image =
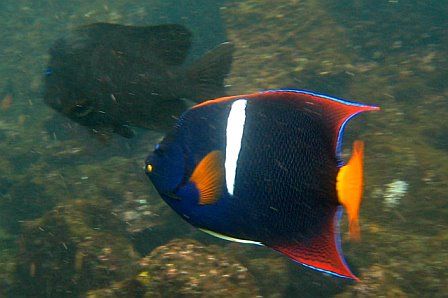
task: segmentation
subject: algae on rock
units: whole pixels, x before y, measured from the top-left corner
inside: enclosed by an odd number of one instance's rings
[[[17,267],[18,282],[23,285],[22,290],[24,295],[31,295],[69,297],[80,295],[89,289],[102,287],[116,280],[124,279],[135,271],[135,263],[137,257],[126,235],[123,223],[110,212],[110,204],[106,201],[91,201],[76,200],[71,205],[59,206],[39,219],[24,223],[23,232],[20,238],[21,251]]]

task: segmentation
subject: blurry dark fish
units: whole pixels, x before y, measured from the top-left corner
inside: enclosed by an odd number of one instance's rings
[[[239,242],[265,245],[284,254],[305,266],[341,277],[357,279],[348,268],[341,253],[338,223],[344,205],[350,224],[350,234],[354,239],[359,238],[358,218],[363,186],[363,142],[356,140],[350,161],[345,165],[341,158],[341,146],[343,131],[349,119],[362,112],[375,110],[379,108],[300,90],[273,90],[254,94],[228,97],[208,101],[198,105],[183,113],[174,129],[155,149],[146,162],[146,173],[164,200],[180,215],[192,225],[215,236]]]
[[[57,40],[50,50],[50,60],[45,75],[45,102],[54,109],[80,124],[105,134],[114,133],[130,138],[135,134],[129,126],[135,126],[164,131],[173,125],[174,117],[182,113],[188,106],[184,99],[188,99],[197,102],[224,95],[224,78],[229,73],[232,60],[233,46],[229,43],[223,43],[190,66],[183,65],[191,44],[191,33],[181,25],[165,25],[141,27],[102,23],[97,23],[78,28],[65,37]]]

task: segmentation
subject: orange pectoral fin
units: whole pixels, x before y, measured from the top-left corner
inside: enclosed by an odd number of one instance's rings
[[[352,156],[347,164],[340,168],[337,178],[337,186],[338,200],[344,207],[348,215],[350,237],[356,240],[360,240],[359,216],[359,212],[362,199],[363,185],[363,166],[364,144],[362,141],[354,141]]]
[[[190,181],[194,183],[199,192],[200,197],[199,200],[199,204],[203,205],[212,204],[216,202],[220,197],[223,184],[224,180],[224,170],[222,156],[221,151],[216,150],[207,154],[199,163],[196,167],[190,179]]]

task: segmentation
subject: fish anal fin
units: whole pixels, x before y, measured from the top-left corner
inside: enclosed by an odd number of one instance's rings
[[[337,177],[337,183],[336,185],[339,202],[343,205],[348,215],[350,235],[351,239],[358,240],[360,239],[359,217],[359,212],[362,199],[363,185],[363,166],[364,144],[362,141],[355,141],[353,145],[352,155],[348,163],[340,168]]]
[[[340,246],[339,232],[335,232],[340,212],[335,212],[334,220],[328,220],[330,221],[322,231],[321,235],[316,236],[308,241],[303,241],[271,245],[266,245],[287,256],[293,260],[307,267],[336,276],[352,279],[359,281],[359,280],[350,270],[344,260],[339,248]]]
[[[196,167],[191,176],[190,180],[196,187],[199,193],[199,204],[204,205],[212,204],[216,202],[220,197],[224,181],[224,171],[222,153],[218,150],[214,150],[206,155],[199,163]]]

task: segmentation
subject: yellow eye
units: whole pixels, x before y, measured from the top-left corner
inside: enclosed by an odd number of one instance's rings
[[[153,169],[153,166],[150,164],[149,163],[146,167],[146,171],[149,173],[151,173]]]

